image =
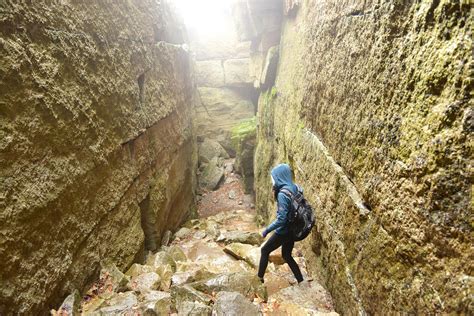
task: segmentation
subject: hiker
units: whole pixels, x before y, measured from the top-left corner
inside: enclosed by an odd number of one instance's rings
[[[294,246],[294,241],[290,234],[288,226],[288,215],[291,205],[291,199],[280,190],[285,189],[295,194],[298,192],[298,188],[293,182],[290,167],[286,164],[280,164],[271,170],[271,175],[274,197],[277,202],[277,215],[276,220],[271,223],[267,228],[263,230],[262,235],[265,238],[267,234],[275,230],[274,234],[268,239],[261,249],[261,255],[258,272],[258,276],[261,282],[264,283],[264,276],[268,263],[269,256],[271,252],[282,246],[282,256],[291,269],[298,283],[303,282],[303,277],[297,263],[296,263],[291,254]]]

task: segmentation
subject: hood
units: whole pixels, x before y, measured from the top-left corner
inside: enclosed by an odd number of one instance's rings
[[[278,190],[286,186],[292,189],[293,189],[294,185],[292,179],[291,169],[290,169],[289,165],[285,164],[280,164],[271,170],[271,175],[275,182],[275,188]]]

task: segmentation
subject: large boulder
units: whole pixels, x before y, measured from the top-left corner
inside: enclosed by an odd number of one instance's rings
[[[231,117],[235,119],[252,117],[254,112],[254,106],[249,100],[244,98],[237,92],[229,88],[221,88],[199,87],[198,89],[202,102],[210,112],[214,112],[218,115],[222,115],[222,117]]]
[[[216,157],[229,158],[229,156],[227,152],[222,146],[219,142],[216,141],[211,139],[205,138],[203,142],[199,144],[199,162],[202,163],[202,162],[207,163],[211,161],[212,159]]]
[[[180,262],[178,266],[178,272],[187,271],[197,265],[204,266],[210,272],[216,274],[236,272],[243,272],[248,271],[248,264],[235,260],[223,252],[221,247],[215,242],[208,240],[196,240],[187,250],[188,257],[190,261],[186,262]]]
[[[236,157],[235,166],[237,170],[242,176],[244,184],[245,193],[252,193],[254,190],[253,186],[254,184],[254,156],[256,144],[256,119],[254,116],[253,118],[245,120],[232,128],[232,140],[236,149]]]
[[[196,82],[198,86],[211,87],[221,87],[225,85],[225,81],[224,68],[221,60],[208,60],[204,61],[197,61],[195,69],[196,75]]]
[[[213,190],[217,189],[217,188],[224,177],[224,168],[218,165],[220,165],[217,157],[214,157],[204,168],[204,169],[199,176],[199,184],[200,188],[209,190]]]
[[[250,77],[250,58],[244,58],[242,59],[231,59],[227,60],[223,63],[225,75],[225,85],[228,86],[240,87],[250,85],[252,84],[252,80]]]
[[[236,154],[235,149],[232,143],[231,138],[231,133],[227,131],[217,136],[216,135],[216,139],[220,144],[227,152],[230,157],[233,158],[234,158]]]
[[[257,306],[253,304],[244,296],[240,293],[236,292],[231,292],[223,291],[218,293],[216,301],[213,307],[213,314],[220,316],[255,316],[259,315],[259,310]]]
[[[257,268],[259,263],[260,257],[260,248],[255,247],[247,244],[237,243],[233,243],[228,245],[224,248],[224,252],[239,260],[242,260],[248,263],[252,268]]]
[[[209,279],[197,282],[191,284],[194,288],[205,293],[211,294],[215,292],[225,291],[238,292],[250,299],[257,297],[259,297],[266,300],[267,296],[266,288],[261,282],[255,273],[245,272],[238,272],[236,273],[228,273],[219,275]]]

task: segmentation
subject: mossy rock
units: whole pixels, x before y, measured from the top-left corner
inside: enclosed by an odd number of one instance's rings
[[[241,142],[250,137],[255,137],[256,133],[256,118],[255,116],[251,118],[241,122],[233,128],[232,129],[232,133],[231,138],[235,148],[239,149],[237,148],[240,146]]]

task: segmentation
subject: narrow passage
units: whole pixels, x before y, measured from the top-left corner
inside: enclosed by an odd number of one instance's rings
[[[194,219],[187,222],[173,234],[166,234],[158,252],[149,255],[144,265],[136,263],[123,273],[112,265],[104,265],[100,278],[90,289],[82,299],[80,306],[76,304],[83,315],[271,315],[304,315],[323,314],[336,315],[330,295],[322,286],[308,276],[304,257],[298,243],[292,253],[299,265],[306,280],[298,285],[288,266],[281,257],[280,248],[272,254],[263,285],[255,274],[260,256],[260,247],[264,241],[259,233],[261,229],[256,225],[255,212],[250,195],[245,195],[239,175],[235,174],[232,169],[233,160],[227,160],[224,181],[218,190],[203,194],[198,206],[199,219]],[[73,294],[62,306],[63,311],[73,309]]]

